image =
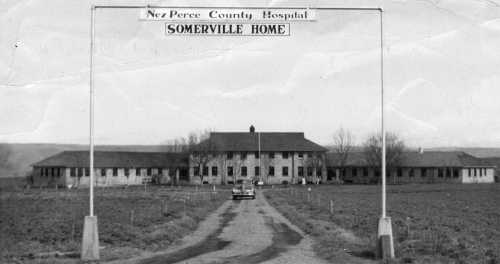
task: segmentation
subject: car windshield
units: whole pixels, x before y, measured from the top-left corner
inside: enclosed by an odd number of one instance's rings
[[[253,187],[251,183],[245,182],[243,183],[242,183],[240,188],[243,189],[252,189]]]

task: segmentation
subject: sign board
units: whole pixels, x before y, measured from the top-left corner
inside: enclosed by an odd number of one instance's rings
[[[314,21],[316,18],[316,14],[314,9],[256,9],[223,8],[150,8],[140,9],[140,20],[156,20],[179,21],[186,21],[225,22],[271,22],[275,21],[285,22],[289,21],[300,22]]]
[[[296,22],[308,22],[315,21],[316,17],[316,13],[314,9],[293,8],[289,9],[233,8],[145,8],[140,10],[139,19],[143,21],[165,21],[165,35],[168,36],[290,36],[290,24]]]
[[[227,36],[290,36],[290,23],[203,23],[176,23],[165,23],[165,32],[166,36],[179,35],[218,36],[226,35]]]

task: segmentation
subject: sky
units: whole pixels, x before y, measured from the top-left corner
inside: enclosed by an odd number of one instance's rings
[[[210,129],[220,131],[246,131],[252,123],[258,131],[304,131],[307,138],[322,144],[331,144],[333,133],[340,127],[350,130],[359,144],[371,134],[380,130],[380,42],[379,19],[376,12],[318,11],[315,22],[292,23],[290,37],[174,37],[164,35],[164,23],[138,21],[138,10],[98,10],[96,15],[95,96],[95,140],[97,144],[161,144],[170,139],[186,136],[189,132]],[[448,1],[430,0],[410,1],[211,1],[210,6],[317,7],[384,7],[384,81],[387,129],[396,133],[411,147],[500,147],[500,1],[486,0]],[[89,125],[89,56],[90,3],[105,5],[106,1],[53,0],[49,1],[2,0],[0,6],[0,128],[0,142],[23,143],[88,143]],[[181,5],[201,5],[203,1],[120,1],[124,4]]]

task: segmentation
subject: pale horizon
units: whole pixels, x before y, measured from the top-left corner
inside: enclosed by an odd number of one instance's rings
[[[343,127],[351,131],[359,144],[369,135],[380,130],[379,27],[376,13],[362,12],[318,11],[318,21],[291,25],[291,36],[286,38],[168,37],[163,34],[162,23],[138,21],[138,10],[112,11],[99,10],[96,19],[96,122],[95,139],[97,145],[157,145],[165,141],[185,136],[191,131],[209,128],[219,131],[247,131],[250,124],[254,124],[257,131],[291,131],[304,132],[307,138],[321,145],[329,144],[336,129]],[[438,3],[401,1],[339,1],[336,6],[379,6],[384,8],[386,130],[396,132],[410,147],[474,147],[491,148],[500,147],[500,105],[497,100],[500,96],[500,8],[488,1],[442,1]],[[89,1],[17,1],[0,6],[0,112],[0,143],[37,143],[88,144],[88,98]],[[309,6],[308,1],[216,1],[212,6]],[[199,5],[199,1],[156,1],[149,4],[168,5]],[[326,7],[330,3],[319,1],[316,6]],[[136,1],[124,1],[131,4],[144,4]]]

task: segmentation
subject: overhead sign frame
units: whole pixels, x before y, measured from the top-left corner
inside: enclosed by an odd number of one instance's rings
[[[384,115],[385,115],[384,92],[384,53],[383,30],[383,9],[379,7],[271,7],[242,7],[220,6],[216,7],[196,6],[168,6],[146,5],[91,5],[90,43],[89,74],[90,110],[89,152],[90,160],[89,167],[90,171],[89,202],[89,216],[85,217],[84,229],[82,243],[82,251],[81,258],[85,260],[99,260],[99,252],[97,228],[97,218],[94,214],[94,110],[94,69],[93,65],[94,53],[95,23],[95,11],[98,9],[142,9],[140,19],[147,10],[156,9],[180,9],[203,10],[216,9],[223,10],[230,9],[250,10],[252,14],[257,10],[275,10],[279,11],[290,10],[333,10],[356,11],[377,11],[380,19],[380,65],[381,111],[382,154],[381,165],[382,163],[381,218],[379,219],[378,234],[379,241],[376,245],[381,246],[380,241],[384,241],[382,236],[390,236],[388,252],[381,254],[394,258],[394,250],[392,234],[392,226],[390,218],[386,213],[386,137]],[[222,20],[205,18],[201,17],[190,21],[207,22],[223,22],[231,21],[235,22],[235,20]],[[307,19],[299,20],[288,20],[288,22],[306,22],[315,21],[317,18],[315,14]],[[147,17],[142,17],[144,21],[166,21],[163,18],[147,19]],[[273,22],[273,20],[258,20],[254,22]],[[189,21],[182,18],[180,21]],[[236,21],[243,22],[243,20],[236,20]],[[385,249],[383,245],[381,249]]]

